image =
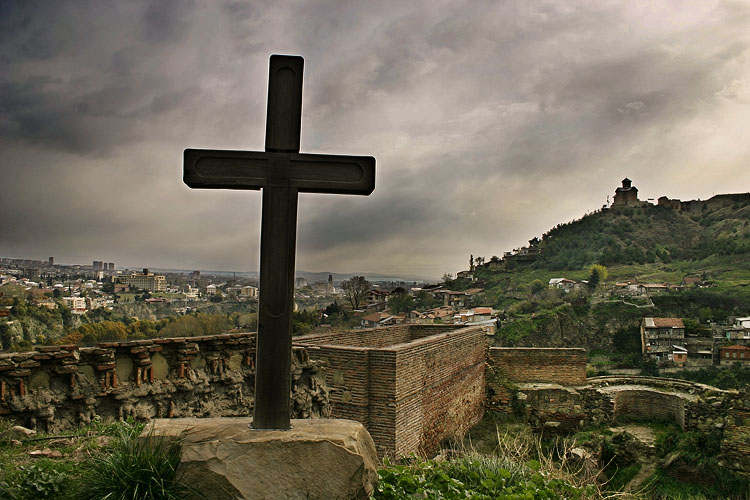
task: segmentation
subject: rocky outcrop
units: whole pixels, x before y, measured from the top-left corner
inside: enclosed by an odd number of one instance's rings
[[[254,405],[254,381],[255,333],[234,333],[206,337],[168,338],[128,342],[99,343],[96,347],[80,348],[76,345],[46,346],[37,347],[35,352],[0,354],[0,415],[24,426],[50,432],[76,427],[97,417],[150,419],[164,417],[250,416]],[[305,418],[327,416],[329,412],[328,397],[322,363],[309,360],[305,348],[295,348],[293,352],[292,379],[292,409],[294,417]]]
[[[292,428],[288,431],[248,429],[249,418],[219,418],[204,419],[182,418],[178,419],[157,419],[144,429],[140,439],[178,439],[182,449],[182,458],[177,472],[182,482],[198,493],[197,497],[212,500],[235,498],[247,500],[343,500],[368,498],[377,483],[377,457],[373,440],[362,424],[349,420],[292,420]]]

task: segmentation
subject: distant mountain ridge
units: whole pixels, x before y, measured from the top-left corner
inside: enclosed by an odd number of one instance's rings
[[[345,273],[327,272],[313,272],[302,270],[295,270],[295,277],[301,277],[313,282],[326,282],[329,275],[332,275],[334,282],[338,282],[349,279],[355,276],[364,276],[368,281],[393,282],[435,282],[439,279],[420,276],[376,273],[366,272]],[[244,278],[258,278],[258,272],[213,270],[200,270],[201,274],[207,275],[224,276],[234,276]],[[160,273],[171,273],[190,274],[194,270],[162,268],[149,268],[149,271]],[[131,269],[140,270],[140,267],[131,267]]]

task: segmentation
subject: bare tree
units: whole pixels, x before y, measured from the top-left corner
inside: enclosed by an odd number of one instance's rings
[[[362,276],[355,276],[348,280],[343,281],[343,288],[346,298],[352,306],[353,309],[358,309],[364,300],[367,293],[370,287],[369,282]]]

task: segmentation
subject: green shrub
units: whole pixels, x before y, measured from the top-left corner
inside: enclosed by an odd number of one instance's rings
[[[63,498],[64,492],[70,481],[68,474],[64,471],[58,470],[55,462],[45,461],[27,466],[20,466],[11,474],[0,482],[0,498],[11,500],[39,500],[46,499],[55,500]]]
[[[181,452],[180,442],[152,437],[140,439],[134,437],[132,432],[125,430],[119,436],[110,450],[103,453],[91,455],[88,461],[84,464],[82,476],[79,481],[80,489],[75,497],[82,500],[176,500],[184,497],[188,489],[178,481],[176,470],[180,460]]]
[[[404,465],[391,464],[387,460],[379,472],[379,484],[372,498],[378,500],[395,500],[424,498],[449,500],[470,498],[478,500],[490,500],[498,498],[538,499],[585,498],[592,493],[588,487],[578,488],[563,480],[546,478],[539,470],[541,466],[539,462],[530,461],[525,465],[515,464],[500,457],[496,457],[471,454],[443,462],[416,460],[412,463]]]

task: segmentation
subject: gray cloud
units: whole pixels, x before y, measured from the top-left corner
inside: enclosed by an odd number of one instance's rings
[[[651,2],[647,3],[443,1],[417,2],[187,1],[167,0],[147,2],[3,2],[0,12],[0,140],[3,144],[0,255],[89,260],[103,258],[144,266],[252,270],[257,267],[260,192],[192,191],[181,184],[181,151],[186,147],[263,149],[268,54],[297,53],[306,57],[302,146],[308,152],[375,155],[378,160],[377,188],[370,198],[301,195],[297,267],[311,270],[406,272],[436,276],[465,267],[466,255],[500,254],[559,223],[599,207],[624,175],[634,179],[645,198],[668,194],[686,199],[733,191],[750,180],[747,162],[750,74],[747,68],[749,8],[745,2]]]

